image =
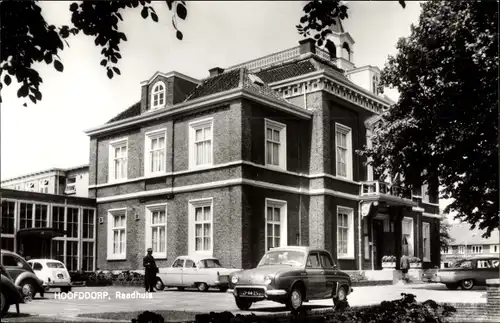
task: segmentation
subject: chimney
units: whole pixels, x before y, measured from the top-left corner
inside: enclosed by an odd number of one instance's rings
[[[300,49],[300,54],[312,53],[314,54],[316,53],[315,46],[315,42],[312,38],[309,38],[299,41]]]
[[[209,70],[210,76],[211,77],[219,75],[223,73],[224,71],[225,70],[219,67],[215,67]]]

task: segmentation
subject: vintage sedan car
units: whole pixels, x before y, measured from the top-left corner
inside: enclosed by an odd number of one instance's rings
[[[499,257],[491,256],[479,256],[460,260],[456,262],[449,268],[439,269],[434,280],[439,283],[445,284],[448,289],[454,290],[460,287],[465,290],[469,290],[476,286],[485,286],[487,279],[499,278],[499,264],[500,260]]]
[[[223,292],[227,291],[229,283],[229,274],[240,269],[229,269],[222,266],[217,258],[201,256],[180,256],[176,258],[171,267],[165,268],[159,268],[159,272],[157,275],[156,290],[162,290],[166,287],[176,287],[180,290],[184,290],[184,288],[195,287],[200,291],[207,291],[211,287],[217,288]]]
[[[12,279],[8,273],[2,265],[0,265],[1,278],[0,299],[0,312],[2,317],[7,313],[11,305],[17,305],[18,315],[19,313],[19,309],[18,305],[25,302],[25,298],[22,292],[22,288],[15,285]]]
[[[30,265],[21,256],[16,253],[7,250],[1,249],[1,262],[5,269],[9,274],[12,279],[16,285],[21,287],[24,295],[29,297],[34,298],[37,293],[40,293],[40,296],[43,297],[45,290],[43,283],[36,275]]]
[[[26,262],[30,265],[38,278],[43,281],[43,284],[45,291],[49,291],[50,288],[60,288],[61,293],[66,293],[71,291],[72,284],[70,275],[67,269],[63,263],[57,260],[49,259],[31,259]]]
[[[263,257],[256,268],[242,271],[231,274],[231,285],[237,307],[242,310],[248,310],[254,302],[269,300],[284,304],[291,310],[298,310],[306,301],[332,298],[335,306],[341,301],[345,301],[352,290],[350,276],[339,270],[328,251],[319,249],[312,249],[308,247],[290,246],[288,247],[271,248]]]

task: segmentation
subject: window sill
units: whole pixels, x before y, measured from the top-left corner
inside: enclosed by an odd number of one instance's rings
[[[198,165],[195,166],[191,165],[189,167],[189,171],[199,171],[206,170],[210,169],[214,167],[214,164],[212,163],[208,164]]]
[[[338,256],[337,259],[340,260],[355,260],[355,257],[353,256]]]
[[[112,255],[114,256],[109,256],[105,259],[110,260],[126,260],[126,256],[124,255]]]
[[[156,260],[167,260],[167,254],[165,253],[153,253],[152,255],[155,259]]]
[[[335,179],[350,183],[359,185],[359,183],[352,180],[352,178],[340,176],[339,175],[335,175]]]
[[[108,183],[106,184],[119,184],[128,182],[129,179],[127,178],[123,178],[125,179],[113,180],[108,180]]]
[[[280,166],[278,165],[268,164],[266,162],[265,167],[271,170],[284,171],[286,172],[287,170],[285,166]]]
[[[145,174],[144,178],[147,179],[158,177],[165,176],[169,174],[165,171],[161,171],[159,172],[151,172],[145,173]]]

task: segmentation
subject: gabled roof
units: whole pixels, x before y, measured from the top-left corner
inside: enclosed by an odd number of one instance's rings
[[[470,230],[470,224],[462,223],[459,224],[453,224],[449,230],[449,234],[452,239],[452,241],[448,244],[457,246],[458,245],[479,245],[496,244],[500,244],[500,237],[498,229],[491,232],[490,238],[482,238],[483,231],[478,229]]]
[[[125,110],[120,113],[108,121],[107,124],[117,121],[133,117],[133,116],[137,116],[141,114],[141,102],[139,101]]]

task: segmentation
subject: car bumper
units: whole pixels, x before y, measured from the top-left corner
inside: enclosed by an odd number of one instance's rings
[[[243,285],[241,286],[237,286],[232,289],[228,290],[229,293],[232,293],[235,298],[239,298],[250,299],[255,301],[266,300],[278,301],[286,298],[288,294],[287,290],[281,289],[268,289],[267,287],[258,285]],[[244,289],[246,288],[257,289],[263,291],[262,295],[256,296],[244,295],[238,295],[238,289]]]
[[[43,287],[47,292],[50,288],[53,288],[68,287],[72,287],[73,286],[71,282],[49,282],[51,283],[44,282]]]

